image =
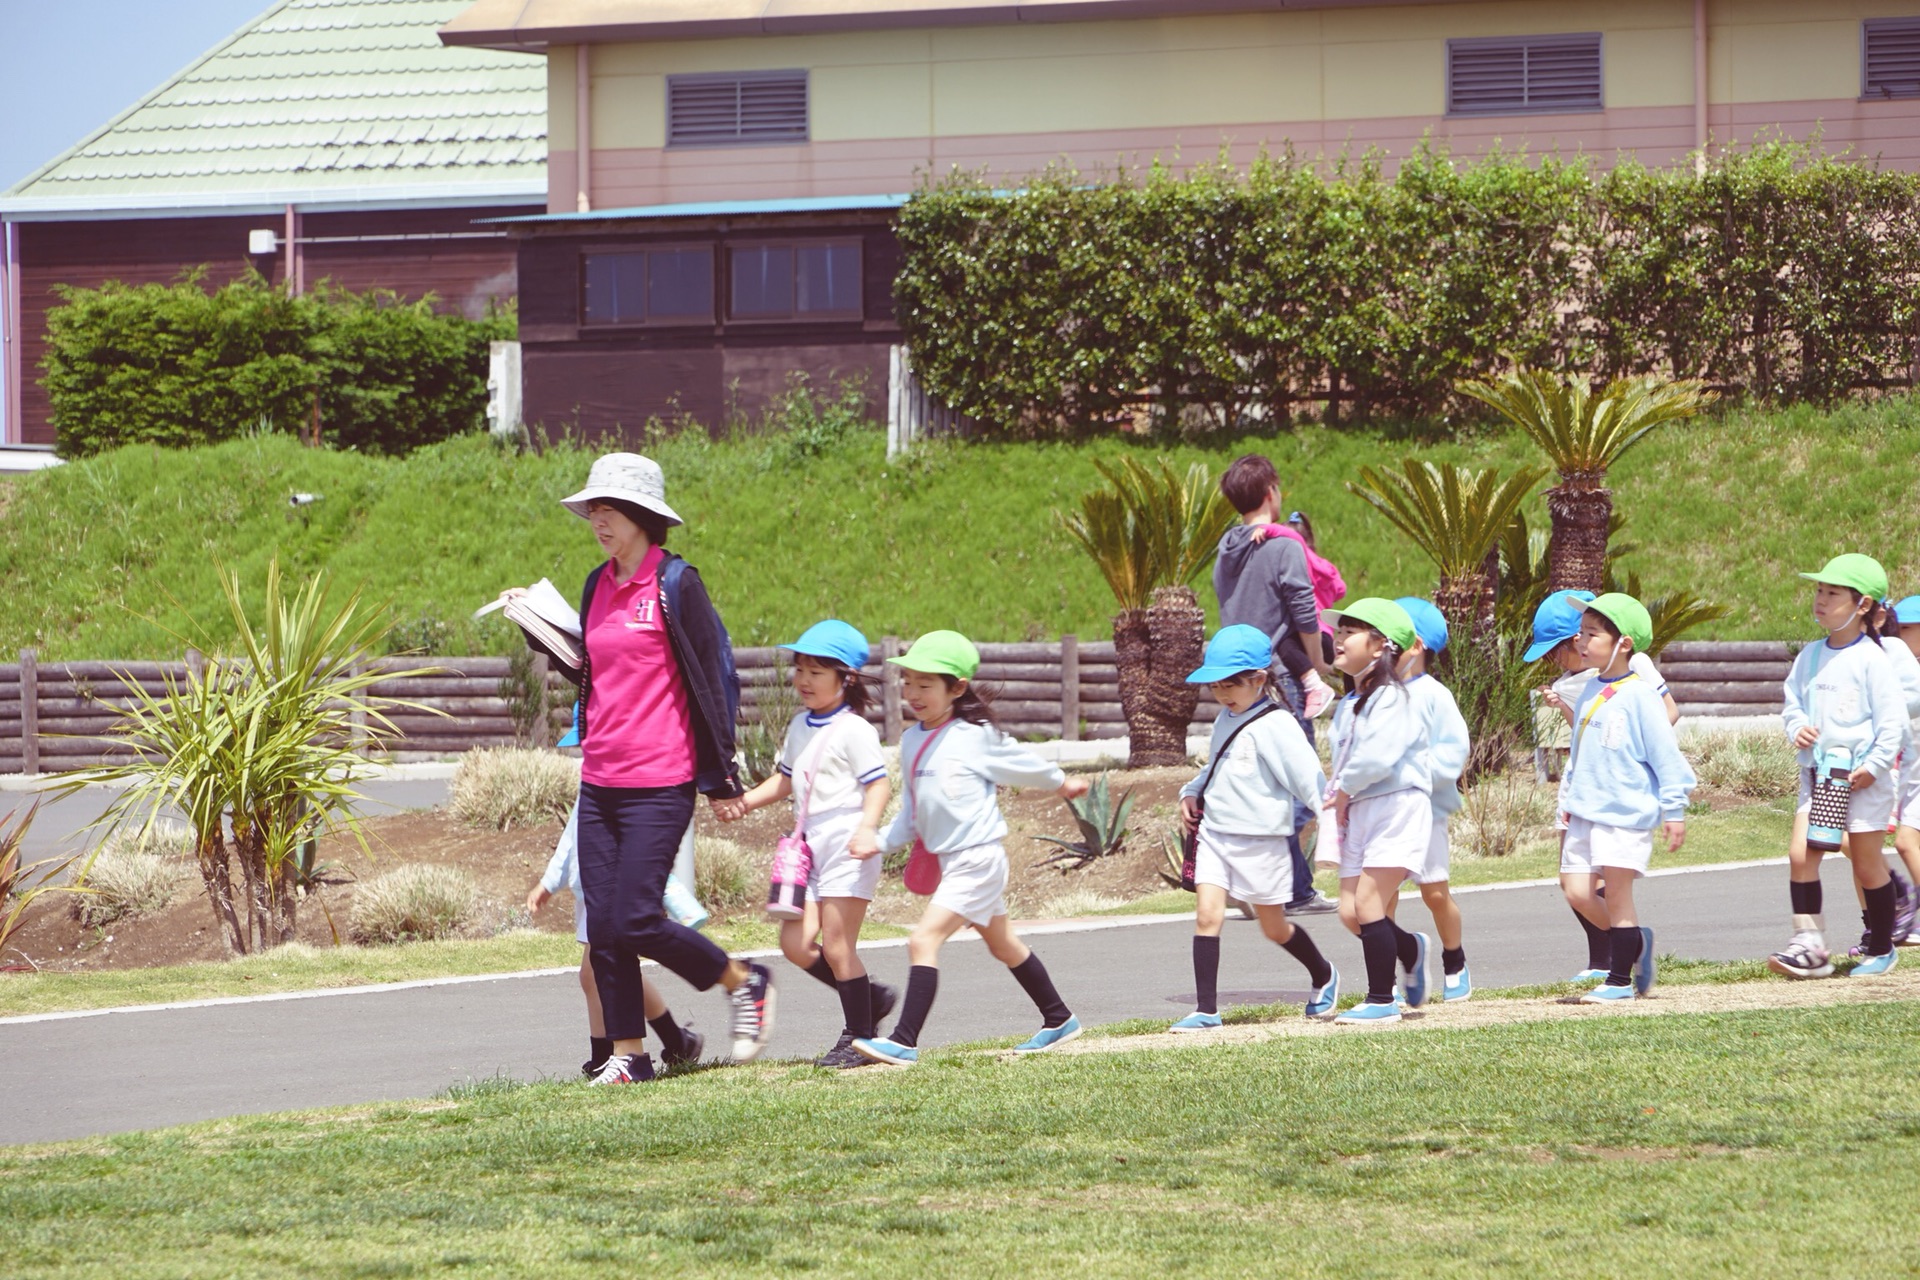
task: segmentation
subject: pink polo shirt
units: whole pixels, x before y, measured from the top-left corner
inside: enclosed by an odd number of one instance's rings
[[[600,786],[628,788],[674,786],[690,782],[695,774],[695,755],[688,696],[673,653],[661,605],[658,568],[665,554],[661,547],[652,547],[628,581],[616,583],[617,567],[610,561],[598,581],[583,627],[592,673],[588,731],[582,746],[582,780]]]

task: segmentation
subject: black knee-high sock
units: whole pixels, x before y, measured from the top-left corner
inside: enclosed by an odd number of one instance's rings
[[[864,974],[858,977],[839,981],[838,992],[843,1011],[846,1032],[856,1038],[871,1039],[876,1033],[870,978]]]
[[[1610,928],[1610,966],[1606,981],[1609,986],[1625,986],[1630,982],[1633,967],[1641,956],[1645,937],[1638,926],[1626,926]]]
[[[1611,942],[1608,929],[1596,925],[1576,909],[1574,913],[1586,935],[1589,955],[1587,969],[1605,969],[1611,965]]]
[[[831,988],[837,987],[837,980],[831,968],[823,954],[816,958],[815,962],[803,972]]]
[[[588,1063],[590,1068],[596,1070],[610,1057],[613,1051],[613,1041],[606,1037],[590,1036],[590,1051]]]
[[[1368,1003],[1392,1003],[1396,969],[1397,953],[1393,922],[1383,919],[1361,924],[1360,935],[1368,976]]]
[[[667,1010],[658,1018],[649,1020],[649,1024],[661,1040],[663,1055],[670,1057],[683,1056],[686,1048],[686,1043],[682,1029],[673,1016],[671,1010]]]
[[[1295,925],[1291,936],[1281,947],[1306,967],[1312,986],[1322,987],[1332,977],[1332,967],[1326,960],[1304,928]]]
[[[1043,1017],[1043,1025],[1049,1028],[1061,1026],[1073,1015],[1059,995],[1047,971],[1037,955],[1030,951],[1028,958],[1010,971],[1030,997]]]
[[[1463,948],[1442,948],[1442,954],[1443,972],[1449,976],[1459,973],[1466,965],[1465,953]]]
[[[1403,969],[1412,970],[1419,957],[1418,944],[1412,933],[1399,926],[1396,921],[1388,919],[1387,923],[1392,926],[1397,960]]]
[[[935,966],[910,966],[906,993],[903,1000],[902,1011],[889,1037],[897,1043],[908,1046],[915,1046],[925,1020],[933,1004],[938,984],[938,970]]]
[[[1870,955],[1880,956],[1892,949],[1892,932],[1897,906],[1898,890],[1890,880],[1879,888],[1864,890],[1865,912],[1867,932],[1866,949]]]
[[[1196,986],[1196,1011],[1204,1013],[1218,1013],[1217,985],[1220,954],[1220,940],[1218,936],[1195,935],[1192,944],[1192,955]]]
[[[1819,915],[1823,909],[1823,883],[1816,880],[1807,882],[1789,881],[1791,908],[1794,914]]]

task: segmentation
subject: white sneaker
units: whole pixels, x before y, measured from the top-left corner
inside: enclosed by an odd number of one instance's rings
[[[1767,964],[1773,972],[1792,979],[1811,979],[1831,976],[1834,971],[1829,952],[1818,938],[1795,936],[1784,949],[1769,956]]]
[[[1326,684],[1317,671],[1311,669],[1300,679],[1304,700],[1303,716],[1308,720],[1317,719],[1333,705],[1338,696],[1333,689]]]

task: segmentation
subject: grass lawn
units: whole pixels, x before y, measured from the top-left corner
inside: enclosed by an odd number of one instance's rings
[[[1128,440],[935,446],[889,464],[880,432],[864,431],[810,459],[789,463],[759,438],[715,445],[696,433],[647,446],[667,473],[671,502],[688,518],[671,543],[701,568],[738,644],[774,644],[826,615],[846,617],[874,637],[953,626],[981,640],[1108,636],[1114,603],[1093,565],[1056,527],[1053,517],[1097,481],[1094,460],[1132,454],[1220,468],[1248,449],[1270,453],[1281,471],[1287,506],[1305,510],[1355,595],[1426,594],[1434,585],[1430,563],[1345,485],[1363,464],[1386,468],[1405,455],[1506,468],[1537,461],[1534,449],[1513,433],[1480,430],[1459,441],[1426,445],[1406,432],[1305,426],[1275,437],[1192,444]],[[272,554],[299,572],[324,566],[393,606],[410,642],[436,639],[443,652],[506,651],[520,640],[498,619],[477,628],[467,616],[504,586],[548,576],[571,594],[596,555],[583,525],[555,503],[584,479],[592,454],[564,445],[536,455],[501,452],[483,437],[460,438],[397,460],[309,449],[281,436],[185,452],[136,447],[12,480],[0,526],[0,655],[37,645],[44,659],[177,657],[180,642],[141,617],[228,637],[231,625],[213,577],[217,559],[257,586]],[[1647,591],[1694,590],[1735,610],[1697,637],[1785,639],[1809,634],[1807,585],[1793,575],[1846,548],[1875,552],[1905,595],[1920,575],[1920,531],[1888,517],[1910,505],[1911,460],[1920,449],[1920,400],[1894,396],[1876,404],[1767,413],[1737,408],[1654,434],[1608,476]],[[319,492],[320,502],[289,512],[287,493]],[[1536,494],[1528,518],[1544,529],[1544,504]]]
[[[699,1072],[640,1088],[597,1090],[566,1084],[471,1086],[441,1100],[226,1121],[75,1143],[0,1151],[0,1207],[9,1276],[519,1276],[864,1274],[999,1275],[1480,1275],[1495,1267],[1519,1274],[1890,1274],[1909,1268],[1920,1217],[1907,1190],[1920,1150],[1920,1065],[1911,1052],[1915,1005],[1895,1004],[1634,1018],[1593,1017],[1410,1034],[1351,1032],[1233,1045],[1077,1055],[1016,1062],[956,1050],[933,1054],[920,1069],[844,1076],[783,1065]]]
[[[488,939],[327,948],[296,945],[228,962],[86,972],[48,972],[0,975],[0,1016],[238,996],[578,966],[582,949],[571,935],[526,930]],[[778,946],[777,926],[769,922],[745,921],[714,926],[706,932],[729,952]],[[906,929],[870,921],[862,929],[867,939],[904,936]]]

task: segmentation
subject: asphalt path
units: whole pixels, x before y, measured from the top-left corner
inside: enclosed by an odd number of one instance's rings
[[[198,1005],[0,1020],[0,1144],[75,1138],[241,1114],[430,1096],[456,1083],[504,1075],[518,1079],[573,1078],[586,1049],[583,1005],[574,973],[429,982],[361,992],[254,998]],[[1192,1009],[1191,923],[1183,920],[1038,927],[1026,934],[1075,1012],[1089,1025],[1137,1017],[1174,1019]],[[1658,953],[1717,960],[1759,956],[1785,941],[1785,865],[1651,875],[1635,890],[1643,921],[1656,929]],[[1476,986],[1507,986],[1563,979],[1585,964],[1584,940],[1555,886],[1511,886],[1461,892],[1469,960]],[[1031,1031],[1038,1020],[1019,987],[976,939],[954,941],[943,951],[941,990],[921,1043],[930,1046]],[[1230,919],[1219,980],[1224,1005],[1304,998],[1304,974],[1293,960],[1261,936],[1255,923]],[[774,959],[778,1005],[768,1058],[810,1058],[830,1046],[841,1024],[837,998],[782,960]],[[709,1058],[726,1054],[726,1007],[718,992],[698,993],[652,967],[677,1013],[709,1035]],[[1359,944],[1328,914],[1301,918],[1353,991],[1364,981]],[[1844,947],[1852,939],[1853,897],[1844,861],[1827,859],[1825,879],[1832,939]],[[908,967],[905,947],[881,942],[862,950],[875,977],[899,985]],[[1401,900],[1400,920],[1410,928],[1432,927],[1417,897]]]

